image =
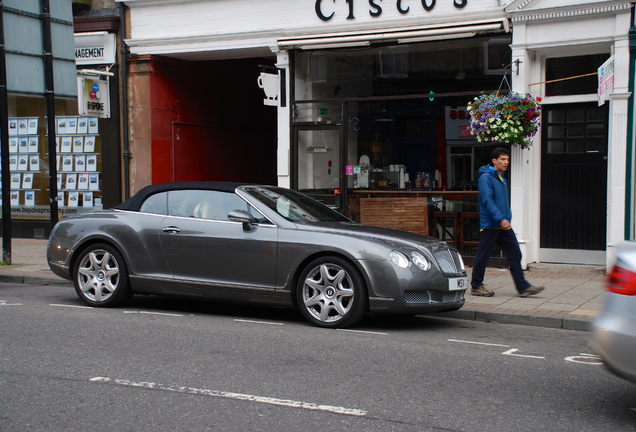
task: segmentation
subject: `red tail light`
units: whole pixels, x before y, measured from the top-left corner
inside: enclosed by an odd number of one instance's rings
[[[626,295],[636,295],[636,272],[631,271],[618,266],[614,266],[610,275],[607,287],[608,291],[615,293]]]

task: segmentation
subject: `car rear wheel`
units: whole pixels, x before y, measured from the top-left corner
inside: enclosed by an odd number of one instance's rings
[[[95,244],[82,251],[74,269],[74,286],[79,297],[87,304],[91,306],[109,307],[116,306],[126,301],[132,296],[126,264],[121,254],[114,248],[106,244]]]
[[[349,262],[339,257],[322,257],[313,261],[305,268],[301,274],[297,291],[297,300],[302,313],[312,324],[322,327],[331,328],[336,328],[352,326],[358,323],[367,312],[368,297],[364,279],[356,267]]]

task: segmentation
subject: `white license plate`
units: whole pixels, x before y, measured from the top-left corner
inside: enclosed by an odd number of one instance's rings
[[[460,278],[453,278],[449,279],[449,289],[450,291],[467,289],[469,285],[469,281],[467,277],[462,277]]]

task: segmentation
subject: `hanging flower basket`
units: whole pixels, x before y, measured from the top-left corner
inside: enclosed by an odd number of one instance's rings
[[[523,95],[515,92],[503,93],[498,92],[490,94],[483,94],[468,104],[467,108],[471,117],[469,128],[470,134],[476,136],[479,142],[506,143],[520,146],[525,149],[530,147],[532,140],[538,129],[540,114],[540,97],[533,97],[529,94]]]

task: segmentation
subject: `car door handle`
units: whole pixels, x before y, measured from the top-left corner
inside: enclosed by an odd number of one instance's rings
[[[181,231],[180,228],[173,226],[168,226],[170,227],[166,227],[162,228],[162,231],[171,234],[175,234],[180,232]]]

